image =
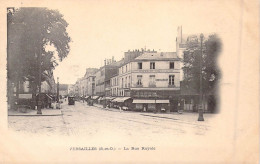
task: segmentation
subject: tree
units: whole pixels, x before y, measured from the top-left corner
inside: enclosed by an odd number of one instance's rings
[[[201,49],[201,43],[198,39],[194,39],[187,42],[187,47],[185,51],[184,52],[184,56],[183,60],[184,68],[183,66],[184,76],[183,85],[187,88],[194,90],[198,93],[199,93],[200,85],[200,71],[202,74],[202,93],[203,95],[207,95],[211,94],[216,96],[216,91],[218,82],[220,78],[220,69],[218,68],[217,61],[221,47],[221,42],[219,38],[214,34],[215,35],[210,35],[202,44],[202,52]],[[201,66],[200,68],[200,64],[201,62]],[[201,57],[202,54],[202,59]],[[201,67],[201,72],[200,70]]]
[[[63,15],[56,10],[50,10],[46,8],[21,8],[17,9],[8,10],[7,18],[8,24],[8,78],[11,82],[15,83],[19,90],[19,82],[26,80],[30,81],[33,93],[35,94],[38,87],[40,88],[39,81],[45,81],[47,76],[48,72],[52,72],[54,68],[58,65],[58,60],[61,61],[67,56],[70,50],[69,43],[71,40],[66,30],[68,23],[64,20]],[[48,48],[52,46],[52,50]],[[56,53],[57,57],[54,57]]]

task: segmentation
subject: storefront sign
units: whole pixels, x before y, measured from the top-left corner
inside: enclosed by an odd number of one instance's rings
[[[132,72],[137,73],[179,73],[181,72],[177,69],[165,69],[157,70],[159,69],[155,70],[151,69],[149,70],[136,70]]]
[[[155,81],[168,81],[168,79],[155,79]]]
[[[19,94],[19,98],[24,99],[32,99],[32,94]]]

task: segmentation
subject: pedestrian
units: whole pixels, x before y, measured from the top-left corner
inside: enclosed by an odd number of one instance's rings
[[[177,109],[179,114],[182,114],[181,109],[181,105],[180,101],[178,101],[178,105]]]
[[[147,110],[146,111],[146,106],[144,106],[143,111],[146,112]]]
[[[122,112],[122,105],[119,105],[120,113]]]

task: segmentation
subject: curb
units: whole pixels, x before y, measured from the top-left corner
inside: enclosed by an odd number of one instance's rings
[[[141,114],[139,115],[151,117],[161,118],[175,120],[179,120],[179,119],[167,117],[158,116],[154,115]]]
[[[105,108],[93,105],[95,107],[109,111],[115,112],[119,112],[121,111],[114,110],[108,109],[110,108]]]
[[[29,115],[11,115],[13,114],[7,116],[61,116],[63,114],[57,114],[49,115],[43,114]]]

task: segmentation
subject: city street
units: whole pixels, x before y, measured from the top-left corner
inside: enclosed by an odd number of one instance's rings
[[[118,109],[111,108],[107,109],[97,106],[88,106],[87,103],[77,102],[75,105],[68,105],[63,102],[62,112],[61,116],[8,116],[9,128],[15,131],[30,133],[34,133],[46,135],[82,136],[93,137],[101,137],[105,135],[110,135],[128,137],[140,137],[143,139],[150,139],[165,136],[170,137],[180,135],[204,135],[212,129],[208,121],[216,115],[213,114],[204,114],[205,120],[204,122],[197,122],[198,113],[185,113],[181,114],[175,113],[166,114],[160,113],[155,114],[153,113],[148,113],[125,111],[120,112]]]

